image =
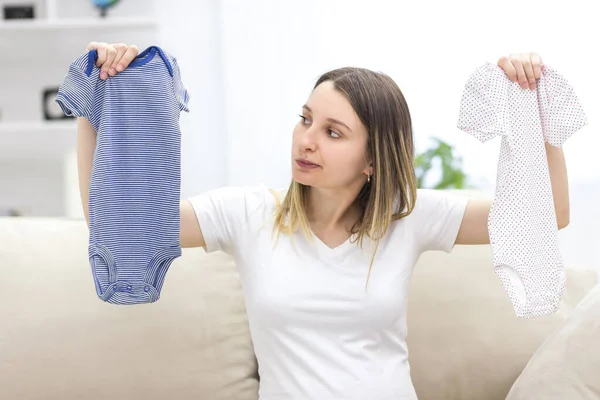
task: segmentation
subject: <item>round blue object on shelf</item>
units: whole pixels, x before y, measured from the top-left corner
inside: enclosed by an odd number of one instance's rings
[[[101,15],[104,18],[107,14],[107,10],[111,7],[118,3],[119,0],[91,0],[94,5],[98,8],[100,9]]]

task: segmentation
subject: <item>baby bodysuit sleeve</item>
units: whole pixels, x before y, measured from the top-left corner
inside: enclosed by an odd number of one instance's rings
[[[223,251],[231,255],[235,254],[248,234],[258,228],[267,216],[265,212],[269,207],[268,201],[271,193],[264,185],[252,187],[225,187],[211,190],[195,196],[188,198],[193,207],[206,244],[205,248],[206,252]]]
[[[580,101],[574,91],[574,89],[566,79],[552,68],[546,67],[542,73],[538,85],[538,93],[539,97],[541,121],[545,140],[553,146],[560,147],[574,133],[589,123]]]
[[[99,70],[95,65],[95,55],[93,50],[80,56],[71,63],[61,85],[60,86],[55,100],[67,116],[84,117],[88,118],[96,128],[95,119],[93,115],[93,104],[96,87],[99,79]]]
[[[460,101],[459,121],[457,127],[461,130],[472,135],[483,142],[490,140],[499,135],[506,135],[508,131],[506,114],[508,101],[508,88],[507,83],[503,76],[504,72],[498,67],[486,62],[472,73],[465,84]]]
[[[463,218],[469,198],[466,196],[456,194],[446,191],[430,189],[417,189],[417,198],[414,209],[410,216],[411,220],[411,225],[422,251],[433,250],[440,250],[448,253],[453,249]]]
[[[171,63],[173,67],[173,79],[175,96],[178,103],[181,111],[189,112],[188,104],[189,100],[189,94],[182,80],[181,73],[176,57],[172,57]]]

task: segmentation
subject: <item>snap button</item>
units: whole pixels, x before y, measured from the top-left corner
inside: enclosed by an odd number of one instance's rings
[[[128,290],[131,290],[132,288],[131,284],[130,286],[129,284],[127,287]]]
[[[116,290],[117,290],[117,285],[115,285],[117,284],[113,285],[113,289]]]
[[[144,289],[145,292],[148,292],[149,291],[149,287],[147,286],[145,286]]]

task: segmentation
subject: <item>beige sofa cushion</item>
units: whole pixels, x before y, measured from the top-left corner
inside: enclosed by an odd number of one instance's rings
[[[160,301],[149,305],[118,306],[105,303],[97,298],[87,257],[88,234],[85,222],[53,219],[0,218],[0,398],[27,400],[116,399],[166,399],[256,400],[258,387],[256,368],[239,281],[231,258],[219,252],[206,255],[202,249],[183,249],[183,256],[174,262],[167,274]],[[567,294],[560,312],[550,317],[531,320],[517,320],[506,295],[491,268],[490,246],[457,246],[451,255],[439,252],[426,253],[419,260],[411,283],[408,316],[408,342],[414,383],[420,400],[455,399],[503,399],[529,359],[550,332],[561,324],[571,309],[597,281],[594,270],[570,267],[567,272]]]
[[[504,399],[515,381],[531,357],[549,334],[559,326],[597,281],[597,272],[591,268],[567,267],[567,289],[559,312],[549,316],[532,319],[520,319],[516,317],[509,299],[492,267],[491,246],[456,246],[451,255],[441,252],[424,253],[418,263],[411,282],[408,316],[408,342],[413,381],[420,400],[497,400]]]
[[[597,285],[584,299],[567,321],[549,337],[529,362],[521,376],[517,379],[506,400],[595,400],[600,399],[600,285]]]
[[[88,229],[83,221],[62,221],[55,219],[0,219],[0,398],[25,400],[36,399],[82,400],[129,399],[161,400],[166,399],[256,400],[258,387],[256,368],[239,281],[232,259],[222,253],[207,254],[201,249],[183,249],[183,255],[173,263],[167,274],[160,301],[150,304],[121,306],[104,303],[97,297],[87,257]]]

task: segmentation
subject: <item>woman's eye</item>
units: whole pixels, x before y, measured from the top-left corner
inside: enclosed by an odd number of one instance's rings
[[[334,138],[336,139],[341,137],[341,135],[329,129],[327,129],[326,132],[329,137]],[[302,124],[306,125],[310,125],[310,120],[306,117],[302,115],[298,115],[301,120]]]
[[[301,119],[303,124],[306,124],[307,123],[308,119],[302,115],[299,115],[300,119]]]

